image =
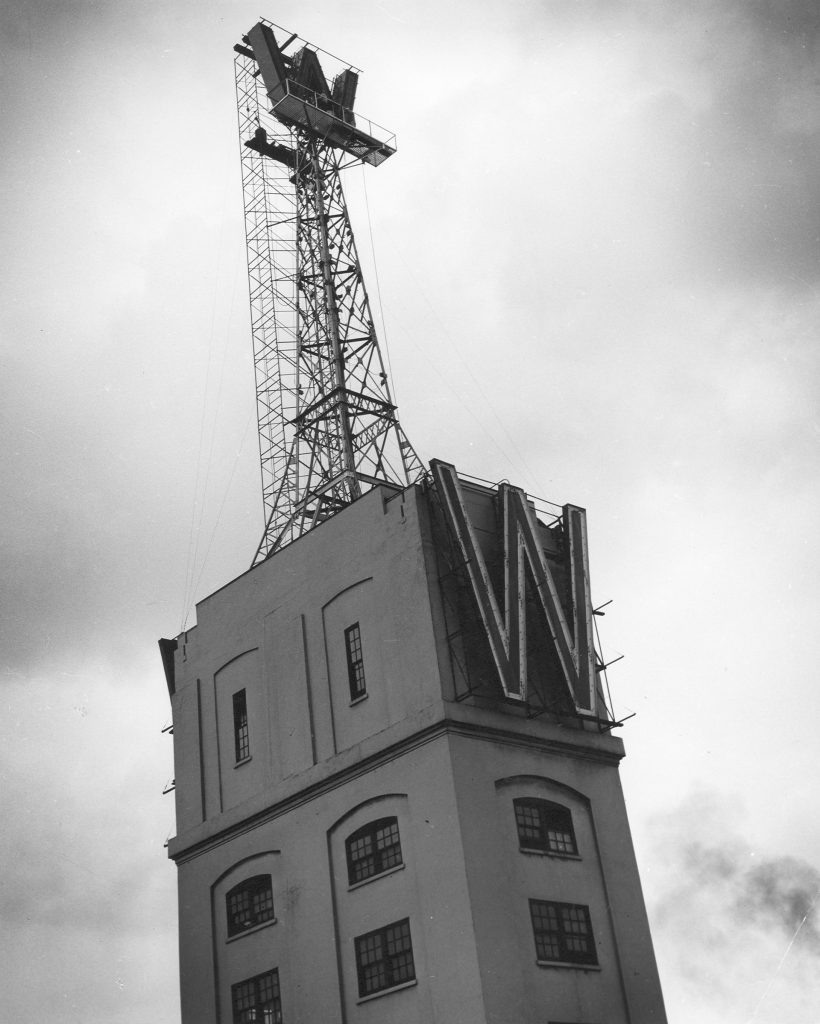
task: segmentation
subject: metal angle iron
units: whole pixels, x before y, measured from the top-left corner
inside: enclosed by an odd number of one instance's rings
[[[403,487],[423,479],[427,472],[401,428],[383,362],[342,187],[341,171],[354,164],[379,165],[395,152],[395,137],[353,111],[359,71],[263,19],[234,48],[265,529],[252,564],[256,565],[380,483]]]

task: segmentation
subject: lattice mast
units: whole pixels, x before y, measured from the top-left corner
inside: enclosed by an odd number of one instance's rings
[[[265,527],[253,564],[259,563],[381,482],[406,485],[424,476],[424,468],[402,431],[383,364],[342,188],[341,170],[364,161],[376,167],[396,151],[394,138],[353,112],[358,72],[322,51],[322,63],[332,62],[338,71],[329,86],[315,47],[263,20],[234,48],[241,149]]]

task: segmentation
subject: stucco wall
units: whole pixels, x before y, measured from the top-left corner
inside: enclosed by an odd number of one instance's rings
[[[610,1024],[645,1024],[666,1021],[617,768],[620,744],[594,742],[575,735],[574,750],[560,727],[544,722],[503,734],[482,710],[459,706],[453,717],[470,730],[452,737],[452,760],[464,849],[469,851],[466,863],[488,1024],[541,1024],[545,1020],[606,1021]],[[546,966],[537,963],[528,900],[534,899],[588,906],[597,955],[598,965]],[[578,850],[577,857],[523,852],[519,844],[512,801],[520,797],[540,797],[570,809]]]
[[[483,1019],[481,990],[447,739],[443,734],[409,750],[390,763],[340,783],[319,796],[224,842],[215,842],[180,862],[180,926],[183,1022],[230,1022],[230,983],[275,967],[280,971],[284,1020],[293,1022],[357,1020],[398,1024],[419,1024],[436,1019],[471,1022]],[[405,989],[361,1000],[357,990],[354,937],[405,918],[410,921],[417,982]],[[362,824],[389,814],[398,817],[403,863],[400,868],[352,887],[347,880],[344,840]],[[227,936],[224,905],[225,893],[243,873],[254,874],[263,869],[272,871],[276,921],[235,939]]]
[[[179,868],[180,950],[183,1024],[229,1024],[231,984],[278,967],[285,1024],[430,1024],[543,1024],[551,1020],[659,1024],[665,1020],[617,769],[624,748],[611,734],[545,715],[529,717],[520,705],[455,700],[447,626],[443,614],[427,499],[419,487],[399,493],[385,487],[374,491],[198,605],[198,626],[180,637],[175,658],[174,731],[178,832],[168,847]],[[599,963],[595,968],[537,965],[527,900],[535,898],[589,906]],[[362,1000],[358,992],[354,938],[407,917],[417,974],[412,984]],[[578,842],[578,856],[561,858],[520,852],[512,806],[516,796],[541,796],[570,808]],[[364,824],[389,815],[399,822],[402,866],[355,886],[348,882],[344,840]],[[237,882],[260,873],[271,874],[276,918],[237,936],[227,936],[225,895]],[[351,700],[344,632],[359,623],[367,691],[364,699]],[[242,689],[247,697],[250,757],[236,764],[232,697]],[[472,494],[470,508],[489,552],[496,520],[490,492]]]
[[[176,692],[173,698],[176,775],[177,837],[182,843],[188,831],[262,794],[268,803],[279,784],[441,699],[441,683],[423,547],[422,500],[416,488],[403,493],[378,488],[336,517],[197,605],[198,626],[181,637],[176,654]],[[365,657],[367,697],[351,703],[344,640],[344,628],[359,621]],[[251,760],[236,767],[232,746],[231,694],[244,687],[247,691]]]

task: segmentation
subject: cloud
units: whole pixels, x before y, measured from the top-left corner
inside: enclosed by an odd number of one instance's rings
[[[816,445],[818,297],[818,5],[764,0],[484,2],[351,4],[314,10],[285,2],[276,19],[363,66],[361,111],[399,132],[399,154],[367,179],[370,204],[354,206],[359,171],[348,182],[360,252],[373,228],[403,423],[423,457],[440,456],[484,477],[509,477],[546,497],[589,505],[596,592],[619,599],[606,622],[630,659],[613,679],[614,700],[647,710],[628,733],[634,802],[643,814],[695,777],[730,776],[749,788],[769,831],[813,847],[816,691],[805,666],[816,663]],[[141,1024],[162,1014],[121,1010],[118,958],[131,965],[130,987],[177,982],[168,918],[174,875],[159,849],[171,814],[148,812],[170,771],[169,752],[144,741],[168,713],[155,638],[176,632],[187,599],[210,591],[248,566],[261,526],[254,416],[230,46],[259,12],[188,0],[147,6],[19,1],[2,7],[6,86],[3,303],[2,596],[3,789],[7,810],[0,902],[15,925],[3,954],[20,987],[4,996],[8,1019],[23,1020],[47,969],[56,982],[42,997],[51,1016],[88,1023],[88,1014],[62,1006],[101,1006],[100,1017]],[[810,1018],[816,935],[810,916],[779,973],[777,968],[814,878],[811,865],[748,849],[742,820],[703,804],[658,827],[664,876],[657,933],[672,1019],[743,1024],[774,978],[755,1024],[780,1001],[796,1024]],[[646,779],[665,763],[663,796]],[[208,570],[200,577],[203,555],[219,518]],[[779,799],[784,771],[795,803]],[[376,309],[376,276],[366,275]]]
[[[175,969],[175,870],[163,855],[162,843],[174,817],[170,798],[159,791],[171,770],[170,739],[160,735],[161,716],[169,714],[159,672],[142,674],[123,665],[87,666],[74,676],[28,678],[26,682],[5,680],[2,690],[5,735],[0,760],[2,830],[0,854],[4,868],[0,882],[0,915],[5,923],[0,943],[6,981],[0,999],[0,1016],[5,1020],[32,1020],[31,1007],[72,1024],[115,1019],[125,1024],[143,1024],[147,1019],[168,1024],[178,1018]]]
[[[817,283],[819,277],[820,189],[815,171],[820,155],[820,85],[816,73],[820,50],[815,13],[805,4],[694,3],[687,4],[637,3],[589,15],[589,4],[569,5],[569,25],[556,27],[552,4],[535,20],[545,28],[527,38],[524,61],[515,49],[500,56],[502,78],[514,88],[516,103],[510,106],[506,91],[499,91],[495,119],[516,142],[514,166],[521,177],[520,196],[537,237],[558,250],[570,273],[610,274],[621,283],[633,272],[643,286],[668,276],[682,282]],[[507,167],[511,155],[506,145],[488,158]],[[474,136],[479,140],[484,103],[476,109]],[[511,193],[506,207],[516,214],[516,193]]]
[[[743,815],[735,800],[704,791],[690,796],[681,806],[653,820],[654,865],[662,865],[652,909],[655,942],[669,1004],[688,1009],[688,1020],[767,1024],[810,1024],[816,1020],[820,996],[820,872],[813,865],[792,856],[771,854],[755,848],[742,835]]]

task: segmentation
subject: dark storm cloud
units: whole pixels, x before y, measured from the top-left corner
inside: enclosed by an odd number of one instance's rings
[[[685,867],[686,875],[678,882],[672,903],[680,900],[680,887],[695,886],[701,894],[706,891],[720,894],[716,901],[722,903],[726,895],[725,910],[732,925],[761,929],[777,928],[786,942],[800,929],[800,943],[820,954],[820,923],[811,913],[820,893],[820,872],[811,865],[796,858],[756,856],[750,861],[749,850],[733,837],[725,837],[720,845],[693,841],[683,841],[679,851],[679,862]],[[675,914],[671,906],[662,904],[661,913],[665,915]]]
[[[794,858],[785,857],[763,861],[747,871],[741,883],[742,895],[738,898],[737,911],[739,920],[763,923],[769,921],[786,935],[791,936],[800,928],[799,941],[820,954],[820,922],[813,912],[820,893],[820,873],[813,866]]]

